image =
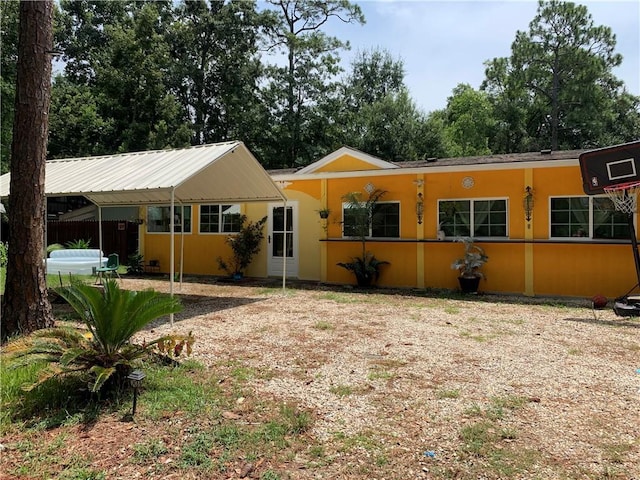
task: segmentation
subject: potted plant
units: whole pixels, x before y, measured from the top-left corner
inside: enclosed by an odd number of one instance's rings
[[[458,270],[459,274],[458,280],[463,293],[477,293],[480,280],[486,276],[479,269],[487,262],[488,257],[482,248],[474,244],[474,240],[470,237],[459,237],[455,241],[464,243],[464,256],[454,261],[451,266],[452,269]]]
[[[381,190],[375,190],[369,194],[368,198],[364,201],[360,192],[352,192],[345,195],[343,199],[347,204],[345,215],[349,217],[350,221],[348,227],[345,227],[345,235],[352,236],[358,238],[361,243],[362,252],[360,257],[352,257],[351,262],[339,262],[337,265],[351,272],[355,275],[358,286],[363,287],[368,287],[375,284],[380,274],[380,267],[390,263],[386,261],[378,260],[373,253],[367,251],[366,246],[366,240],[370,233],[371,226],[376,220],[375,207],[380,199],[386,192]]]
[[[329,208],[323,208],[317,211],[321,219],[325,220],[328,219],[329,216],[331,212]]]
[[[232,256],[226,261],[219,257],[217,259],[219,268],[226,272],[235,279],[241,279],[245,270],[251,262],[254,256],[259,252],[264,235],[264,226],[267,220],[266,216],[255,222],[247,221],[246,215],[240,215],[240,229],[237,234],[228,236],[225,241],[231,248]]]

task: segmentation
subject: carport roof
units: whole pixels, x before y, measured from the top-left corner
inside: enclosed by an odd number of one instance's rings
[[[47,196],[70,196],[81,195],[100,206],[140,205],[149,204],[165,204],[171,202],[171,191],[175,190],[175,201],[186,203],[228,203],[281,201],[286,198],[284,194],[243,143],[234,141],[178,149],[138,152],[92,157],[52,160],[46,161],[45,192]],[[0,179],[0,197],[8,197],[10,186],[10,174],[5,174]]]

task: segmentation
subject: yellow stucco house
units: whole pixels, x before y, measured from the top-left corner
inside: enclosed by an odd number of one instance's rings
[[[268,216],[264,246],[245,274],[255,277],[282,276],[285,236],[287,249],[286,270],[289,278],[338,284],[354,284],[354,276],[336,264],[359,254],[361,246],[357,240],[344,235],[344,195],[350,192],[369,192],[378,189],[386,192],[378,206],[383,219],[380,226],[372,229],[366,249],[387,262],[378,281],[380,287],[437,288],[458,289],[457,274],[450,264],[462,254],[463,246],[453,239],[470,234],[490,258],[483,270],[486,276],[480,286],[481,291],[543,296],[571,296],[590,297],[599,293],[612,297],[623,295],[637,283],[625,214],[613,211],[606,197],[584,195],[578,158],[582,151],[544,152],[391,163],[345,146],[303,169],[271,171],[270,175],[287,197],[286,203],[194,204],[178,207],[176,220],[181,226],[177,239],[176,262],[182,260],[185,274],[222,275],[215,258],[229,254],[224,239],[235,230],[234,214],[245,213],[251,220]],[[140,243],[145,260],[156,259],[164,273],[169,271],[168,206],[143,207]],[[329,209],[328,219],[320,218],[319,211]]]

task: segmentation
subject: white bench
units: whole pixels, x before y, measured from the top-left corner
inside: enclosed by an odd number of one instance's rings
[[[61,249],[59,250],[54,250],[46,260],[47,270],[47,274],[68,273],[78,275],[90,275],[94,273],[94,269],[106,265],[107,259],[99,249]]]

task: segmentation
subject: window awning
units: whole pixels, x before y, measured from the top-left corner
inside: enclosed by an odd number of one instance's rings
[[[235,141],[178,149],[138,152],[92,157],[52,160],[46,161],[45,192],[47,196],[70,196],[81,195],[100,206],[144,205],[149,204],[166,204],[171,201],[171,191],[176,201],[186,203],[231,203],[281,201],[286,199],[285,195],[242,142]],[[10,173],[0,176],[0,198],[9,196]]]

